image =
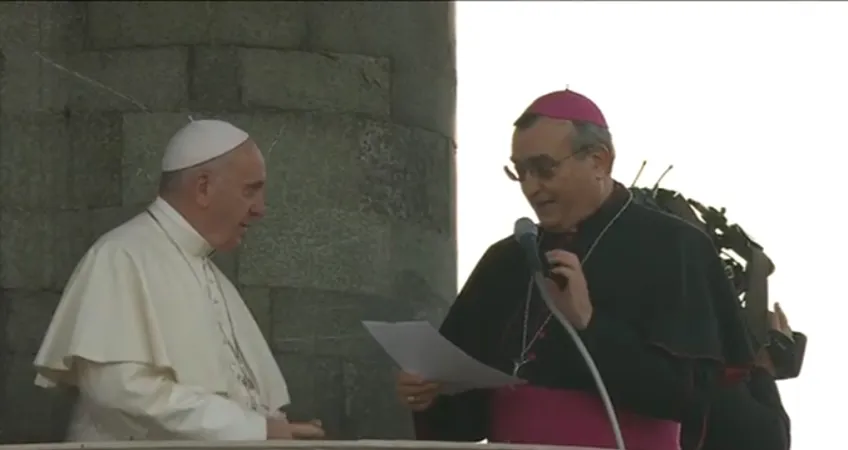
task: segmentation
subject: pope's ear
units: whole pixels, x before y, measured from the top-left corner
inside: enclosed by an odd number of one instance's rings
[[[208,171],[201,171],[194,180],[194,191],[197,202],[204,207],[208,206],[211,202],[211,197],[214,190],[212,174]]]

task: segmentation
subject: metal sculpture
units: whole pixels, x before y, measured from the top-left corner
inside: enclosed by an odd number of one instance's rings
[[[739,304],[750,332],[753,349],[767,348],[775,366],[777,379],[796,378],[801,370],[807,337],[800,333],[795,333],[797,338],[793,340],[770,327],[768,304],[768,278],[776,268],[761,245],[754,241],[739,225],[728,222],[725,209],[706,206],[675,191],[658,187],[662,180],[674,166],[669,166],[652,187],[634,187],[647,163],[643,163],[630,189],[634,196],[634,201],[678,217],[705,233],[712,241],[725,266],[725,271],[739,298]]]

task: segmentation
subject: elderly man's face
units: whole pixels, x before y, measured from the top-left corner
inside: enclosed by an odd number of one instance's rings
[[[239,245],[247,229],[250,225],[265,215],[265,189],[266,173],[264,159],[259,149],[251,139],[232,152],[211,177],[209,195],[206,204],[208,227],[212,232],[210,243],[216,250],[223,251],[231,250]]]
[[[551,230],[562,231],[563,221],[567,219],[582,196],[591,189],[597,189],[598,184],[597,169],[597,162],[585,155],[572,153],[577,149],[571,149],[572,124],[568,121],[557,120],[541,117],[528,128],[515,131],[512,144],[512,161],[514,165],[514,171],[519,178],[524,195],[536,213],[542,227]]]

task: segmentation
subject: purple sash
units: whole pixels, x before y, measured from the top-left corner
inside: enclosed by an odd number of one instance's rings
[[[591,447],[617,449],[613,430],[600,398],[596,395],[573,390],[555,390],[524,385],[511,388],[498,389],[493,393],[489,442],[524,444]],[[680,424],[676,422],[651,418],[617,409],[617,414],[627,450],[680,450]]]

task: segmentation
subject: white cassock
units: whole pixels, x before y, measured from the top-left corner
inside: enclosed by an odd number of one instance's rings
[[[144,212],[100,238],[77,266],[66,288],[35,361],[37,375],[36,384],[46,387],[65,385],[78,387],[80,394],[69,431],[69,441],[138,440],[266,440],[266,419],[290,401],[286,383],[260,330],[235,287],[208,258],[213,249],[174,208],[160,197]]]

